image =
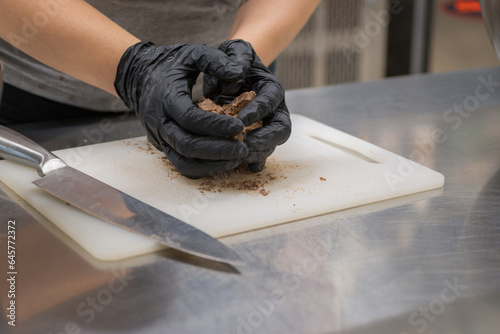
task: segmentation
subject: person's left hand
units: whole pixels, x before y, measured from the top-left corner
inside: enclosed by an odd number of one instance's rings
[[[123,55],[118,66],[115,82],[116,92],[129,108],[135,111],[146,131],[149,141],[166,155],[169,160],[182,175],[191,178],[197,178],[216,175],[233,169],[239,166],[244,158],[248,156],[249,150],[247,146],[231,137],[243,131],[244,125],[242,121],[231,116],[210,113],[196,107],[191,98],[192,88],[198,76],[202,71],[218,77],[220,80],[238,81],[242,76],[242,67],[231,61],[226,54],[214,48],[199,44],[175,44],[164,46],[157,46],[149,42],[139,42],[128,48]]]
[[[237,117],[247,126],[262,119],[264,126],[248,133],[243,141],[249,147],[249,154],[242,162],[248,164],[250,171],[259,172],[263,170],[266,160],[274,151],[277,146],[284,143],[289,137],[291,132],[291,122],[289,112],[285,102],[285,93],[283,87],[274,75],[261,61],[250,43],[240,39],[222,42],[218,49],[226,53],[230,59],[243,67],[243,79],[237,82],[224,82],[211,75],[206,75],[204,81],[204,96],[213,100],[219,104],[228,104],[237,96],[245,91],[254,90],[257,96],[240,111]]]

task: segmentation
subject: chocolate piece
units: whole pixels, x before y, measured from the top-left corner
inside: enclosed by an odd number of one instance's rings
[[[231,103],[220,106],[211,100],[206,98],[202,98],[198,103],[198,107],[204,110],[212,112],[218,114],[225,114],[231,116],[236,117],[239,112],[252,100],[256,97],[256,93],[253,91],[243,93],[234,99]],[[244,128],[242,132],[233,137],[239,141],[243,141],[244,134],[260,127],[262,127],[262,121],[258,121]]]
[[[212,112],[218,114],[224,114],[224,112],[223,108],[211,100],[203,97],[198,104],[198,107],[204,110]]]

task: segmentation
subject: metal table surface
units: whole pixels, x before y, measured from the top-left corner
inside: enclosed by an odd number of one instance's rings
[[[308,116],[444,173],[446,179],[444,189],[414,195],[223,238],[223,242],[234,248],[247,264],[239,269],[198,259],[169,250],[114,263],[99,262],[91,257],[3,185],[0,194],[2,269],[6,272],[6,223],[15,218],[17,225],[16,328],[2,323],[0,331],[18,333],[300,333],[315,334],[338,333],[499,333],[500,326],[500,68],[485,68],[462,72],[402,77],[378,81],[286,92],[290,111]],[[17,126],[19,130],[52,149],[140,135],[143,130],[132,116],[105,119]],[[6,286],[2,279],[2,309],[6,312]]]

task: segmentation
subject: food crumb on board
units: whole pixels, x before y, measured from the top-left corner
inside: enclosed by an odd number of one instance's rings
[[[264,196],[266,196],[270,193],[268,190],[267,192],[265,188],[261,188],[263,189],[260,189],[259,193]]]
[[[249,171],[247,165],[242,165],[234,170],[208,178],[201,179],[201,182],[197,189],[205,192],[220,193],[224,190],[250,191],[254,191],[266,197],[270,192],[263,187],[270,182],[265,178],[272,179],[276,179],[276,177],[269,173],[260,174],[255,174]]]
[[[254,192],[259,195],[266,196],[272,192],[264,187],[276,180],[277,182],[279,176],[272,171],[268,172],[264,171],[257,174],[250,172],[247,165],[241,165],[235,169],[216,176],[203,178],[196,180],[189,180],[189,182],[197,183],[196,189],[203,195],[210,193],[221,193],[225,190],[247,191]],[[181,176],[170,161],[148,141],[145,146],[141,145],[136,145],[137,149],[150,154],[157,154],[162,163],[167,169],[167,177],[173,180]],[[279,173],[284,171],[289,167],[295,168],[295,165],[289,166],[280,166],[275,170]],[[280,177],[286,179],[286,175]]]
[[[166,171],[165,176],[171,180],[177,180],[181,179],[183,183],[193,187],[203,195],[210,196],[209,193],[222,193],[228,191],[235,191],[262,196],[268,196],[272,191],[268,188],[278,187],[288,193],[291,192],[304,191],[305,189],[301,187],[291,187],[287,184],[281,182],[287,182],[288,176],[293,170],[302,168],[304,167],[295,161],[282,161],[277,159],[272,156],[268,158],[266,166],[264,170],[258,173],[254,173],[249,170],[247,165],[242,165],[231,171],[219,175],[194,180],[185,178],[177,171],[175,167],[162,152],[158,150],[148,141],[141,143],[129,141],[124,143],[148,154],[156,155]],[[327,180],[323,177],[318,177],[322,182]]]

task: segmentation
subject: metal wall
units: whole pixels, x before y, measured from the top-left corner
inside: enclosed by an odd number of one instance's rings
[[[309,21],[296,38],[278,58],[276,72],[278,77],[287,89],[291,89],[370,80],[383,78],[385,70],[385,51],[388,20],[388,12],[386,8],[386,0],[323,0]]]

